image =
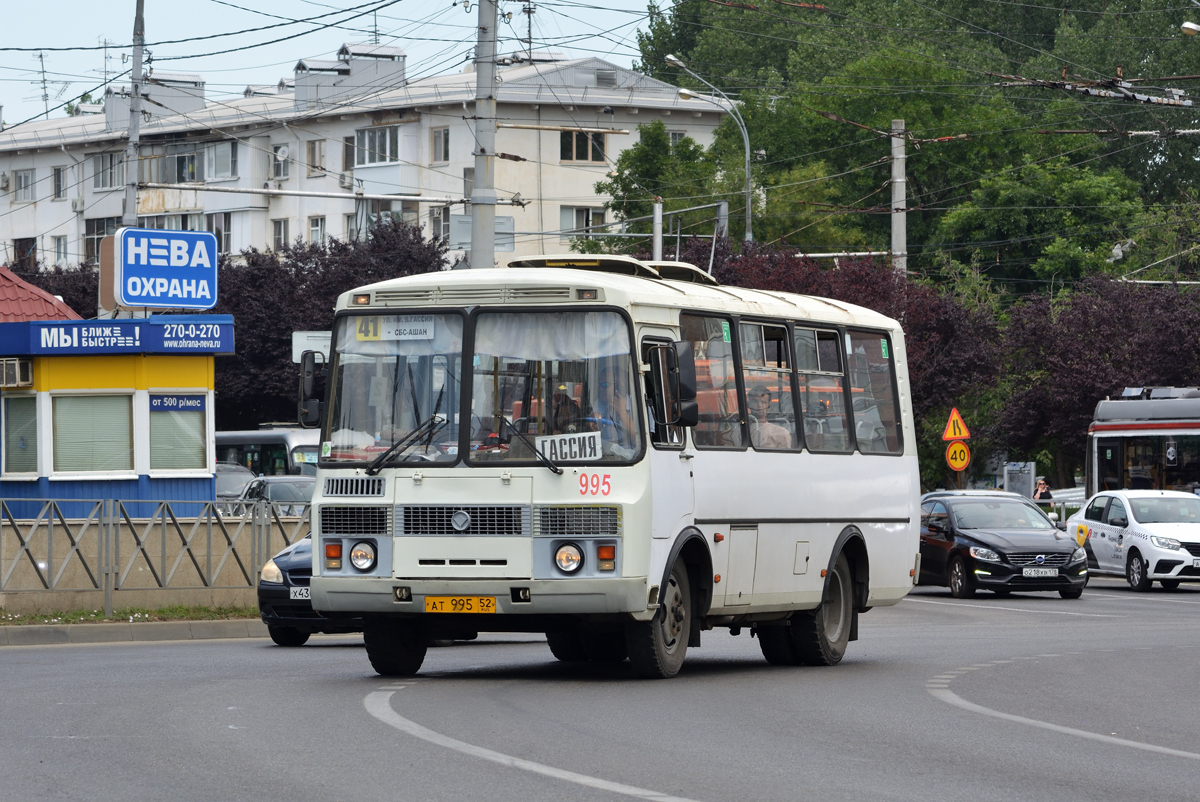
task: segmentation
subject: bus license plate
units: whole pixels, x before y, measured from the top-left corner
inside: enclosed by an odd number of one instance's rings
[[[425,596],[425,612],[434,613],[496,613],[495,597],[477,596]]]
[[[1059,574],[1058,568],[1032,567],[1025,567],[1023,570],[1023,577],[1057,577]]]
[[[310,593],[310,587],[291,587],[289,598],[292,600],[308,600],[311,598]]]

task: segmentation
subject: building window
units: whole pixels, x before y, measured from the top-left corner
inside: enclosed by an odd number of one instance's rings
[[[568,242],[573,238],[590,238],[592,232],[580,230],[603,224],[605,220],[605,210],[601,208],[581,207],[570,207],[562,206],[560,210],[560,241],[564,243]]]
[[[223,254],[229,254],[231,246],[231,212],[223,212],[205,215],[206,230],[216,235],[218,246],[218,253]]]
[[[325,170],[325,140],[309,140],[306,144],[306,153],[307,175],[311,176],[324,174]]]
[[[356,132],[355,166],[371,164],[399,162],[399,126],[387,126],[360,130]]]
[[[6,396],[3,400],[4,426],[3,443],[5,455],[4,473],[36,473],[38,468],[37,463],[37,431],[36,396],[30,395]]]
[[[285,248],[290,244],[289,227],[289,219],[272,220],[272,246],[275,251],[279,251]]]
[[[19,170],[14,172],[14,200],[18,202],[30,202],[35,200],[35,192],[34,188],[35,180],[35,171],[31,169],[29,170]]]
[[[358,240],[358,233],[357,216],[354,214],[346,214],[344,219],[345,225],[344,231],[347,242],[352,242]]]
[[[206,151],[206,180],[220,180],[234,178],[238,176],[237,151],[237,142],[220,142],[207,146]]]
[[[197,153],[192,151],[168,154],[166,158],[166,183],[192,183],[203,179],[203,175],[198,173]]]
[[[326,218],[322,216],[309,217],[308,223],[309,231],[308,242],[311,244],[321,244],[325,242],[326,232]]]
[[[114,234],[121,223],[121,218],[116,217],[85,219],[84,257],[86,262],[94,264],[99,261],[101,240],[106,236]]]
[[[150,395],[150,470],[202,470],[206,467],[205,452],[205,417],[206,395]]]
[[[19,238],[13,240],[14,252],[14,263],[25,270],[32,271],[37,269],[37,244],[38,240],[35,238]]]
[[[138,227],[150,229],[184,231],[206,231],[205,217],[204,213],[185,213],[181,214],[155,215],[138,218]]]
[[[271,177],[277,179],[288,179],[290,172],[289,147],[285,144],[283,145],[276,145],[272,147],[272,166]]]
[[[54,470],[58,472],[97,471],[131,471],[133,467],[132,412],[132,397],[127,395],[97,395],[93,396],[62,396],[53,398],[53,454]]]
[[[669,131],[670,145],[674,149],[687,135],[687,133],[683,131]]]
[[[119,188],[123,186],[124,182],[123,155],[118,153],[112,154],[98,154],[93,157],[93,189],[102,190]]]
[[[430,215],[430,229],[431,237],[439,237],[444,240],[448,240],[450,235],[450,227],[451,207],[447,206],[432,209]]]
[[[53,200],[62,200],[66,198],[67,188],[67,167],[53,167]]]
[[[569,132],[563,131],[560,135],[560,160],[566,162],[572,161],[583,162],[604,163],[606,150],[605,135],[599,133]]]
[[[437,128],[432,130],[433,140],[433,163],[449,162],[450,150],[450,129],[446,127],[444,128]]]
[[[347,136],[343,138],[343,151],[342,172],[351,173],[354,167],[356,149],[354,136]]]
[[[59,267],[66,266],[68,259],[68,238],[65,236],[53,236],[52,241],[54,252],[54,264]]]

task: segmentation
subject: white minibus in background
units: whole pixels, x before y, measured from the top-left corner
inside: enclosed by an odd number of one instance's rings
[[[858,634],[858,615],[900,601],[913,585],[918,556],[919,477],[903,336],[898,322],[863,308],[818,298],[721,286],[700,270],[681,264],[646,265],[629,257],[574,255],[522,258],[503,268],[444,272],[401,278],[353,290],[339,297],[324,403],[312,398],[315,353],[302,359],[301,406],[307,420],[322,427],[314,511],[313,607],[330,617],[362,617],[369,662],[383,676],[417,673],[429,642],[489,631],[542,632],[560,661],[629,661],[640,677],[673,677],[707,629],[752,630],[767,660],[777,664],[835,665]]]
[[[311,429],[288,427],[271,428],[266,427],[255,430],[217,431],[215,437],[218,463],[237,464],[249,469],[255,476],[273,476],[294,474],[315,475],[319,433]]]

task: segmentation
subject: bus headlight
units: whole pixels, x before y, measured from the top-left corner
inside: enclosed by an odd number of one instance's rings
[[[282,572],[274,562],[273,560],[268,560],[264,565],[260,573],[260,578],[261,582],[266,583],[278,584],[283,582],[283,577]]]
[[[583,557],[581,549],[576,545],[572,543],[568,543],[560,546],[555,553],[555,562],[558,568],[565,573],[573,573],[578,571],[582,567],[583,561]]]
[[[370,570],[375,566],[376,558],[376,554],[374,545],[366,541],[362,541],[357,543],[351,548],[349,556],[350,561],[353,567],[360,571],[366,571]]]

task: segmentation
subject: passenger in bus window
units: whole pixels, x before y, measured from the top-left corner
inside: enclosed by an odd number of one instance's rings
[[[626,385],[623,367],[618,363],[608,363],[601,370],[598,377],[599,392],[593,416],[602,436],[605,455],[613,455],[623,459],[631,458],[636,452],[634,445],[634,434],[636,430],[633,421],[632,401]]]
[[[764,386],[754,386],[748,390],[748,402],[750,417],[750,434],[753,447],[761,449],[788,449],[792,447],[791,436],[787,429],[768,420],[770,405],[770,391]]]

